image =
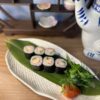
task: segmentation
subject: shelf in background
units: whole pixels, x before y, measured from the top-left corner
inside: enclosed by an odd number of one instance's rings
[[[41,36],[54,36],[52,37],[57,36],[71,37],[69,38],[75,37],[79,32],[80,34],[80,30],[78,26],[77,25],[76,23],[75,25],[65,32],[54,30],[49,30],[51,29],[47,30],[43,30],[43,31],[38,30],[38,32],[35,28],[35,30],[33,29],[7,29],[7,28],[3,30],[6,36],[7,35],[16,35],[14,34],[19,35],[31,35],[34,36],[34,35],[38,36],[36,35]]]
[[[50,36],[53,35],[53,36],[56,35],[61,35],[65,33],[67,32],[65,31],[67,31],[71,28],[75,26],[76,22],[74,16],[73,18],[73,15],[71,19],[71,15],[69,19],[68,18],[63,22],[58,23],[58,25],[52,28],[44,28],[38,25],[38,22],[35,22],[35,26],[34,28],[31,21],[18,21],[16,22],[6,21],[13,24],[12,25],[15,27],[11,28],[5,27],[3,30],[5,34],[9,35],[16,34],[25,34],[28,35],[29,34],[38,35],[36,34],[44,36],[43,35],[47,36],[46,35]]]
[[[14,3],[14,0],[0,0],[0,3]]]
[[[41,10],[37,8],[37,4],[32,4],[31,7],[32,10],[30,11],[35,12],[56,12],[65,13],[63,12],[67,13],[65,12],[69,13],[67,12],[72,12],[74,11],[69,11],[65,9],[63,5],[60,5],[60,6],[52,4],[50,9],[46,10]]]
[[[66,32],[68,28],[69,26],[69,28],[73,27],[76,23],[74,15],[72,15],[67,18],[62,22],[58,22],[58,23],[55,27],[49,28],[44,28],[39,25],[38,26],[38,22],[35,22],[35,30],[44,31],[52,31],[52,30],[56,32],[56,31],[59,32]]]
[[[56,4],[52,4],[50,9],[46,10],[40,10],[37,6],[37,4],[34,4],[34,0],[9,0],[9,3],[4,3],[8,5],[8,6],[12,6],[13,5],[17,7],[18,5],[18,8],[20,4],[20,6],[23,5],[21,6],[26,5],[27,5],[29,9],[30,20],[23,20],[25,21],[21,20],[12,20],[11,16],[6,15],[10,18],[4,26],[3,30],[6,35],[19,34],[19,35],[22,34],[28,35],[29,34],[35,35],[48,36],[54,36],[58,35],[56,36],[60,35],[60,36],[67,33],[67,34],[73,31],[74,30],[72,30],[75,25],[76,27],[76,22],[75,18],[74,11],[70,11],[66,10],[62,4],[60,4],[60,0],[58,0],[58,3]],[[38,25],[38,23],[35,16],[35,12],[43,12],[41,13],[45,12],[52,13],[50,12],[61,13],[65,13],[70,15],[71,13],[71,16],[70,16],[65,19],[64,20],[63,22],[59,21],[57,25],[58,26],[56,26],[52,28],[44,28]],[[8,26],[11,24],[11,27]],[[2,0],[0,0],[0,1],[4,1]],[[1,4],[2,6],[2,3]]]
[[[33,0],[13,0],[15,4],[16,3],[33,3]]]

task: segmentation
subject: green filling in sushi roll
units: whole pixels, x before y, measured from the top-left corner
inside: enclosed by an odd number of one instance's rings
[[[34,49],[36,48],[32,45],[26,45],[25,47],[24,45],[23,51],[26,57],[26,58],[30,59],[34,54]]]
[[[34,51],[36,55],[40,55],[43,56],[45,51],[46,50],[42,47],[38,46],[39,47],[36,47]]]
[[[55,60],[55,67],[56,65],[55,71],[56,73],[63,74],[67,66],[67,64],[66,60],[62,59],[63,58],[59,58]]]
[[[45,57],[44,57],[43,61],[44,71],[49,72],[54,72],[55,70],[54,62],[54,58],[53,57],[49,57],[47,56]]]
[[[30,60],[30,63],[33,67],[33,69],[37,70],[41,71],[39,70],[43,70],[42,61],[42,57],[37,55],[33,56],[32,56]]]
[[[46,48],[45,51],[45,55],[50,56],[54,56],[56,52],[55,53],[55,49],[51,48]]]

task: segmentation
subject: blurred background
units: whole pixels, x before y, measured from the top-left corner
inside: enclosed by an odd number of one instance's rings
[[[30,10],[29,6],[25,5],[24,6],[25,3],[23,5],[18,4],[18,5],[7,4],[1,3],[0,5],[11,15],[15,18],[19,20],[27,20],[31,19]],[[47,12],[41,12],[43,13],[39,12],[35,12],[35,16],[36,20],[39,20],[40,17],[45,15],[46,16],[52,15],[56,17],[55,18],[59,21],[62,21],[67,18],[70,14],[71,13],[60,13],[52,12],[54,13],[50,12],[49,13]],[[57,4],[58,0],[33,0],[33,3],[37,4],[43,2],[50,2],[52,4]],[[7,20],[8,19],[7,16],[6,17],[4,13],[1,12],[3,11],[0,11],[0,18],[3,19]],[[23,0],[21,0],[19,1],[22,3],[25,1]],[[61,0],[61,4],[63,5],[63,1],[65,0]],[[26,2],[30,1],[29,0],[25,0]],[[4,2],[6,1],[4,0],[0,0]],[[10,1],[12,0],[8,0],[5,2]]]

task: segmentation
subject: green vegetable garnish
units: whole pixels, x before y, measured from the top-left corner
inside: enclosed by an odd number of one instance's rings
[[[69,69],[65,71],[66,78],[65,78],[61,80],[62,84],[67,84],[74,85],[81,89],[91,87],[95,87],[95,85],[93,81],[94,76],[89,72],[80,66],[80,64],[77,64],[73,62],[68,58],[68,63],[70,66],[70,68]]]

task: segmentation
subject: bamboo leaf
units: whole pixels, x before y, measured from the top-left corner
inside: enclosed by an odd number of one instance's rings
[[[48,80],[49,80],[54,83],[59,85],[62,86],[62,84],[61,80],[66,78],[67,77],[64,73],[64,75],[53,73],[48,73],[43,71],[39,71],[33,70],[32,66],[30,64],[29,60],[27,59],[26,58],[23,51],[23,47],[26,45],[31,45],[29,44],[36,46],[36,45],[30,42],[26,41],[23,41],[14,39],[12,40],[6,42],[8,43],[6,43],[9,50],[14,57],[22,64],[26,67],[40,75],[44,77]],[[93,88],[91,87],[85,88],[82,90],[82,94],[89,95],[100,95],[100,81],[98,81],[95,79],[93,79],[94,83],[95,83],[95,87]],[[69,61],[69,62],[72,66],[73,67],[75,68],[75,66],[73,66],[72,62]],[[83,75],[80,76],[85,77]],[[75,72],[70,72],[73,73]],[[75,76],[70,76],[73,77]],[[75,81],[77,81],[76,79]],[[67,74],[67,71],[66,72]],[[94,91],[91,91],[92,90]]]

